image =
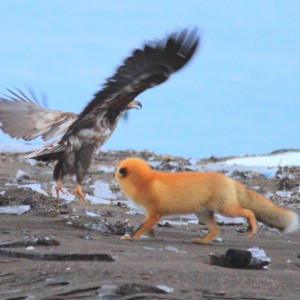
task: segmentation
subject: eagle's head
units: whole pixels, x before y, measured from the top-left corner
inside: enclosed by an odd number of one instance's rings
[[[135,100],[133,100],[126,106],[125,110],[128,110],[134,108],[134,109],[138,109],[138,110],[142,109],[142,105],[139,101]]]

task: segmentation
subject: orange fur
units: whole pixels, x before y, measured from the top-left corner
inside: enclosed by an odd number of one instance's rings
[[[123,236],[122,239],[135,239],[145,232],[150,230],[159,220],[163,215],[172,214],[176,214],[195,213],[200,220],[208,226],[208,233],[202,238],[195,238],[192,242],[199,243],[207,243],[212,241],[219,233],[219,228],[214,218],[214,212],[233,217],[239,216],[244,217],[248,220],[249,224],[248,236],[252,237],[257,231],[256,219],[281,230],[292,231],[296,229],[298,225],[298,215],[292,211],[278,206],[269,200],[255,192],[248,189],[237,181],[216,172],[182,172],[174,173],[155,171],[144,161],[138,158],[129,158],[122,161],[118,166],[115,173],[115,177],[124,193],[135,202],[146,209],[147,215],[144,221],[138,229],[130,236]]]

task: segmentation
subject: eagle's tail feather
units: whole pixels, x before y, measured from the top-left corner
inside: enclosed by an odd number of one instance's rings
[[[61,159],[64,155],[66,151],[66,146],[62,144],[52,145],[54,144],[50,144],[48,145],[47,145],[42,148],[32,152],[26,153],[21,156],[22,159],[33,159],[46,162],[53,161]]]

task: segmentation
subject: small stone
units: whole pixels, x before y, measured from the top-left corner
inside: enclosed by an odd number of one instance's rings
[[[221,237],[217,237],[213,239],[215,240],[214,241],[219,243],[223,243],[224,241]]]
[[[29,247],[24,248],[29,251],[33,251],[35,248],[32,246],[27,246]]]

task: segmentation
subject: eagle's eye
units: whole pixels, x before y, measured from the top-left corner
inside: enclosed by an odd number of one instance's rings
[[[127,172],[128,171],[124,168],[120,168],[119,171],[119,172],[122,176],[126,176]]]

